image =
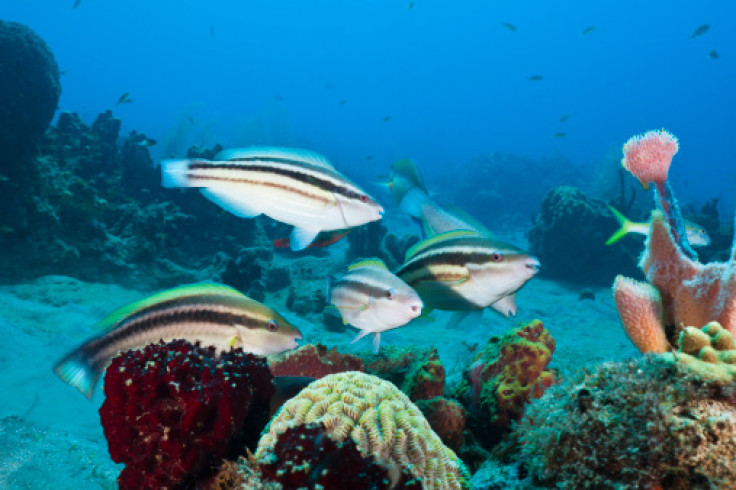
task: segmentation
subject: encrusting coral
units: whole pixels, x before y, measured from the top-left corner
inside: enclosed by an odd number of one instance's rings
[[[372,455],[383,465],[405,467],[415,476],[420,479],[424,489],[449,489],[469,487],[470,476],[462,462],[458,459],[454,452],[443,445],[440,439],[433,431],[420,411],[395,385],[374,376],[359,372],[345,372],[326,376],[310,384],[280,409],[259,442],[256,457],[259,464],[270,460],[280,435],[292,428],[305,423],[320,422],[335,441],[343,441],[350,437],[357,445],[358,449],[364,457]]]

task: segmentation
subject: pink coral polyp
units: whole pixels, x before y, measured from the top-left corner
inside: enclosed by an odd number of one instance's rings
[[[665,130],[655,131],[631,137],[623,147],[624,154],[622,165],[637,178],[645,190],[649,188],[649,184],[653,182],[658,185],[664,185],[667,179],[670,165],[673,157],[679,149],[678,141],[675,136]]]

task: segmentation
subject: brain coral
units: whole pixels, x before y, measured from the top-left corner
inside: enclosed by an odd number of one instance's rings
[[[30,151],[47,128],[51,121],[55,112],[61,91],[58,66],[50,49],[41,37],[25,25],[17,23],[0,20],[0,125],[3,129],[0,133],[0,158],[11,161],[22,153]]]
[[[335,440],[342,441],[349,437],[356,443],[360,452],[365,456],[372,455],[384,464],[407,467],[416,477],[420,478],[425,489],[450,489],[469,488],[470,477],[465,467],[452,450],[445,447],[438,436],[434,433],[420,411],[395,385],[374,376],[359,372],[345,372],[329,375],[315,381],[302,390],[299,395],[286,403],[271,421],[268,432],[264,434],[259,442],[256,457],[260,462],[271,459],[275,445],[280,435],[289,429],[304,423],[321,422]]]

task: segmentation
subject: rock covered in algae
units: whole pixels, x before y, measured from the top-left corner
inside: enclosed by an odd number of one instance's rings
[[[351,438],[364,456],[372,455],[384,465],[406,467],[415,476],[420,479],[424,489],[443,489],[468,488],[470,479],[468,471],[452,450],[444,446],[418,408],[395,385],[374,376],[359,372],[345,372],[326,376],[310,384],[280,409],[259,442],[255,458],[260,462],[272,459],[274,448],[280,435],[289,429],[305,423],[314,422],[322,423],[331,437],[337,441]]]
[[[552,388],[529,405],[516,430],[525,465],[538,483],[566,488],[656,488],[679,489],[702,488],[736,488],[736,385],[731,378],[723,377],[720,369],[703,369],[702,363],[718,368],[718,363],[707,363],[685,353],[646,356],[632,362],[606,364],[589,373],[583,372]],[[719,338],[717,332],[708,338]]]

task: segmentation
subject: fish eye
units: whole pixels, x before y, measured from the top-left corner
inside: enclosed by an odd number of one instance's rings
[[[364,194],[360,194],[362,195],[359,195],[359,200],[364,203],[368,202],[368,196]]]
[[[274,332],[278,330],[278,324],[277,322],[273,320],[269,320],[266,325],[267,329],[271,332]]]
[[[389,289],[387,290],[386,291],[386,298],[390,300],[391,300],[394,298],[394,294],[395,294],[393,289]]]
[[[503,256],[500,252],[494,252],[491,257],[493,262],[499,262],[502,260]]]

